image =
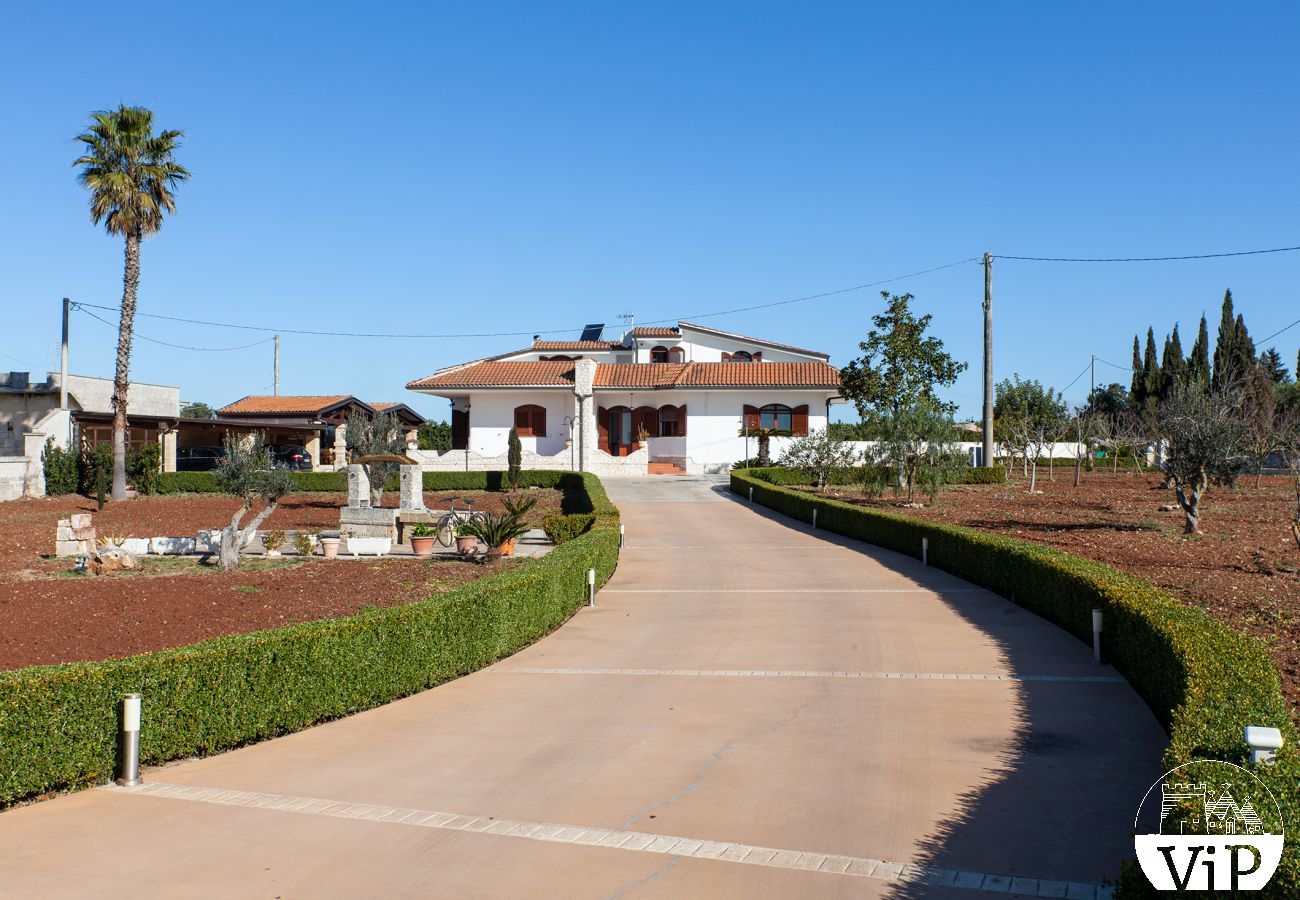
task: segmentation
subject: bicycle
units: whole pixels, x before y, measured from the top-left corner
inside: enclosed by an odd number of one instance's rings
[[[464,498],[466,508],[464,511],[457,509],[456,504],[463,499],[459,497],[454,497],[449,500],[450,506],[449,511],[440,517],[435,526],[435,535],[439,543],[445,547],[451,547],[455,539],[457,528],[462,525],[477,521],[482,521],[486,518],[483,512],[474,510],[474,499]]]

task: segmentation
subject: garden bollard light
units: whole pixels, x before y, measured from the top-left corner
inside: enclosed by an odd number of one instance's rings
[[[751,485],[749,488],[749,501],[752,505],[753,499],[753,488]]]
[[[923,537],[921,547],[921,559],[923,566],[928,566],[928,537]]]
[[[815,529],[817,528],[817,510],[815,507],[812,512],[812,528]]]
[[[1274,763],[1275,754],[1283,745],[1284,741],[1280,729],[1271,727],[1253,726],[1246,726],[1244,730],[1244,738],[1251,751],[1249,761],[1253,766],[1270,765]]]
[[[1103,618],[1102,610],[1098,609],[1092,609],[1093,648],[1094,663],[1101,664],[1101,638]]]
[[[621,550],[625,545],[625,525],[620,524],[619,533],[620,536],[619,541],[619,546]]]
[[[130,693],[123,696],[122,704],[122,725],[119,746],[119,775],[115,783],[125,786],[133,786],[141,783],[139,764],[139,746],[141,715],[141,693]]]
[[[590,568],[588,572],[589,606],[595,607],[595,589],[596,573],[594,568]]]

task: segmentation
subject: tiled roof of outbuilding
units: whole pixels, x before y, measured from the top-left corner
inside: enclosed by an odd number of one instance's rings
[[[229,416],[256,414],[314,414],[352,398],[348,395],[269,396],[265,395],[250,395],[217,410],[218,415]]]

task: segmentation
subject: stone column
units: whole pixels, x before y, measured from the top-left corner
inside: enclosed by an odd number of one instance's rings
[[[334,471],[343,471],[347,464],[346,433],[346,426],[342,424],[336,426],[333,448],[334,450]]]
[[[354,464],[347,466],[348,476],[348,507],[354,509],[371,507],[370,481],[363,465]]]
[[[403,511],[417,511],[424,510],[422,470],[420,465],[404,465],[399,465],[400,479],[400,499],[399,508]]]
[[[321,448],[320,432],[311,432],[311,436],[304,442],[304,448],[311,458],[314,469],[319,469],[322,461],[320,456]]]
[[[585,471],[590,470],[597,445],[596,416],[596,406],[594,396],[594,377],[597,366],[596,362],[588,357],[575,362],[575,384],[574,388],[577,423],[575,438],[578,442],[578,469]]]
[[[176,472],[177,444],[177,431],[173,428],[161,433],[162,449],[162,471],[167,472]]]

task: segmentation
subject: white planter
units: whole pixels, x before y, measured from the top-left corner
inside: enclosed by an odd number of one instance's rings
[[[392,548],[392,538],[359,538],[351,537],[346,539],[346,552],[353,555],[385,555],[390,553]]]

